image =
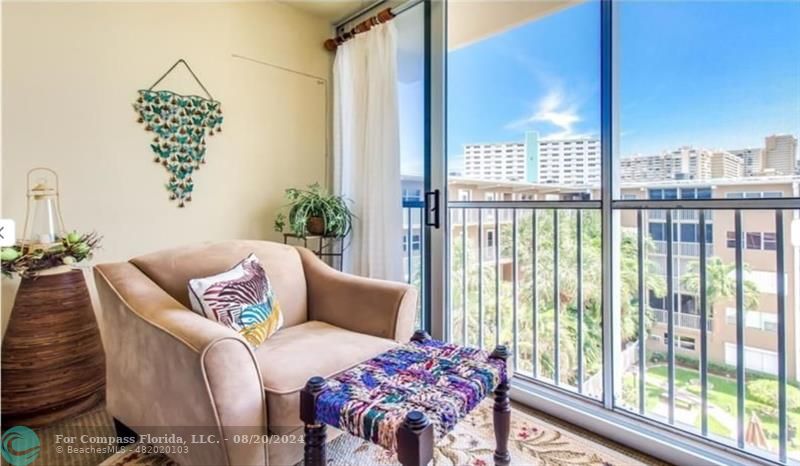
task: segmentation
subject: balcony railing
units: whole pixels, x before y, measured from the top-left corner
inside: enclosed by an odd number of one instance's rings
[[[600,320],[600,258],[599,243],[589,238],[599,233],[600,219],[599,210],[574,208],[570,203],[555,202],[558,208],[538,209],[519,207],[516,201],[490,202],[498,207],[485,207],[486,203],[452,203],[449,209],[450,230],[449,241],[450,275],[449,294],[452,339],[459,343],[488,349],[501,342],[511,348],[516,373],[597,399],[602,397],[602,367],[600,342],[597,332]],[[592,325],[593,331],[587,335],[586,325]]]
[[[612,395],[604,392],[603,376],[611,370],[614,383],[613,406],[723,444],[786,462],[786,458],[800,458],[795,414],[787,411],[787,360],[794,361],[787,352],[786,295],[785,265],[784,240],[787,229],[782,210],[761,210],[758,227],[776,231],[776,251],[763,251],[760,268],[771,262],[778,291],[764,298],[745,280],[742,210],[713,210],[714,221],[726,221],[729,214],[737,240],[734,257],[716,257],[711,242],[652,241],[648,232],[649,220],[660,214],[669,232],[678,218],[684,225],[694,219],[699,238],[704,238],[712,224],[709,210],[653,210],[626,208],[634,213],[618,220],[635,223],[611,227],[621,233],[613,248],[614,263],[610,276],[603,275],[601,212],[590,202],[555,202],[496,201],[488,202],[453,202],[449,204],[448,265],[449,337],[457,343],[489,349],[500,342],[510,346],[516,376],[599,400]],[[772,356],[751,352],[757,337],[747,330],[744,310],[751,296],[776,310],[779,320],[774,341],[774,363],[765,359]],[[612,310],[614,368],[604,368],[603,308],[601,283],[613,279],[614,306]],[[712,334],[714,300],[736,301],[736,337]],[[748,385],[753,380],[773,380],[775,400],[768,413],[754,411]],[[754,413],[762,418],[768,444],[753,447],[744,436]],[[683,313],[675,296],[692,295],[699,314]],[[654,294],[664,303],[665,309],[648,309],[648,297]],[[728,355],[722,339],[734,341],[735,354]],[[763,213],[774,214],[774,224],[764,225]],[[777,367],[773,376],[758,374],[766,367]],[[761,358],[759,367],[754,366],[755,355]]]
[[[674,312],[673,317],[674,325],[678,327],[699,330],[701,326],[701,316],[694,314],[679,312]],[[654,322],[661,324],[667,324],[668,320],[668,312],[664,310],[654,309],[650,309]],[[709,333],[712,329],[712,318],[707,318],[706,326]]]

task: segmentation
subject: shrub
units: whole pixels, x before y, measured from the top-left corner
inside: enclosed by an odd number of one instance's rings
[[[777,381],[769,379],[760,379],[747,382],[747,388],[748,396],[752,399],[763,404],[777,409],[778,405],[778,385]],[[800,389],[791,385],[787,385],[787,410],[794,411],[800,410]]]
[[[637,379],[633,377],[627,377],[623,379],[623,400],[624,404],[630,407],[634,407],[637,406],[638,398],[638,388]]]
[[[675,354],[675,360],[677,365],[683,367],[694,369],[697,369],[699,366],[699,360],[690,356],[685,355],[681,354]]]

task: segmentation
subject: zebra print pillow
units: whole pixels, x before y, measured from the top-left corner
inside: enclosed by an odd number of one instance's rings
[[[191,279],[188,286],[191,304],[194,311],[208,318],[235,330],[241,334],[253,348],[257,347],[282,326],[283,318],[281,310],[270,282],[261,264],[254,253],[249,256],[229,270],[210,277]]]

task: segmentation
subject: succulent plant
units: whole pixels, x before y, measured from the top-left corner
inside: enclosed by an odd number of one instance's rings
[[[84,234],[73,231],[61,238],[59,242],[46,249],[25,250],[21,245],[3,248],[0,252],[0,263],[3,275],[10,276],[17,273],[24,277],[33,276],[39,271],[62,265],[71,265],[91,257],[93,251],[99,248],[101,238],[95,232]]]

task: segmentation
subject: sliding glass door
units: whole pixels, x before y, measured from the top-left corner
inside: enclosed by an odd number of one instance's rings
[[[452,341],[489,349],[500,343],[511,345],[516,374],[597,399],[603,398],[600,218],[600,3],[562,4],[535,2],[451,2],[448,12],[447,132],[449,247],[449,322]]]
[[[526,2],[430,2],[427,28],[427,191],[440,188],[445,202],[439,229],[429,228],[430,257],[426,277],[433,333],[458,343],[488,348],[500,343],[511,347],[516,379],[577,399],[607,413],[705,444],[780,463],[800,462],[800,166],[797,159],[800,116],[800,7],[797,2],[686,2],[536,1]]]
[[[421,291],[416,320],[416,328],[427,328],[426,306],[429,281],[424,279],[427,273],[427,250],[428,244],[426,230],[425,199],[429,181],[426,152],[425,99],[426,66],[425,29],[425,5],[421,2],[405,11],[393,20],[397,31],[397,84],[399,111],[402,193],[403,242],[402,249],[405,280]]]

